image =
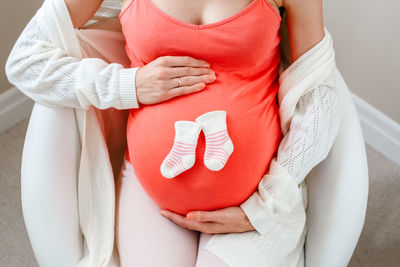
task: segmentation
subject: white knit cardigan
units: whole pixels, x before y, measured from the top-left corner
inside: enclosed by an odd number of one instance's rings
[[[85,239],[85,249],[83,257],[77,266],[104,267],[119,267],[119,260],[114,237],[115,203],[115,181],[120,169],[126,143],[125,131],[127,112],[133,108],[141,108],[136,98],[135,77],[138,68],[129,68],[129,60],[124,50],[124,38],[121,32],[105,30],[74,29],[64,0],[46,0],[26,26],[12,49],[6,64],[6,72],[8,80],[34,101],[52,107],[69,107],[74,108],[79,129],[82,147],[78,181],[79,215],[81,230]],[[282,58],[280,66],[278,99],[280,120],[283,137],[276,156],[272,161],[268,171],[261,180],[256,191],[240,205],[256,230],[242,233],[214,234],[205,247],[231,266],[245,267],[272,266],[304,266],[304,245],[306,230],[307,187],[304,179],[310,171],[328,155],[339,129],[343,111],[336,89],[334,74],[336,67],[332,39],[326,28],[324,38],[291,64],[285,20],[283,16],[282,25]]]

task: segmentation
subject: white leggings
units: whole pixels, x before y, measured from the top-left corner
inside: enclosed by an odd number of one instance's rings
[[[143,189],[134,172],[133,166],[125,158],[116,185],[116,243],[120,259],[121,267],[151,267],[155,266],[174,267],[224,267],[229,266],[216,256],[204,248],[209,239],[212,235],[184,228],[175,223],[166,217],[159,214],[160,208],[147,194]]]

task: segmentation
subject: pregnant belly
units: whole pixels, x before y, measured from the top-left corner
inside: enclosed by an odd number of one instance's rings
[[[236,91],[226,91],[222,89],[226,87],[210,86],[202,91],[178,97],[153,105],[144,105],[137,109],[130,110],[127,125],[127,138],[129,159],[135,171],[137,178],[148,195],[163,209],[167,209],[184,215],[193,210],[212,210],[239,205],[247,199],[257,188],[258,184],[269,168],[270,162],[275,155],[282,136],[279,122],[278,107],[275,100],[266,98],[261,101],[244,97]],[[213,110],[226,110],[227,131],[234,145],[234,150],[223,168],[218,171],[209,170],[203,163],[206,142],[202,130],[198,138],[194,166],[171,179],[164,178],[160,171],[161,164],[172,148],[175,135],[174,122],[180,120],[187,120],[194,121],[196,117]]]

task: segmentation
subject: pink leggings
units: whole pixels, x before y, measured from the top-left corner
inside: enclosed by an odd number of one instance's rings
[[[176,267],[224,267],[229,266],[219,258],[204,248],[208,241],[213,236],[201,232],[187,229],[180,226],[169,219],[159,214],[160,208],[147,194],[143,189],[134,172],[133,166],[125,158],[116,185],[116,243],[120,259],[121,267],[151,267],[155,266]]]

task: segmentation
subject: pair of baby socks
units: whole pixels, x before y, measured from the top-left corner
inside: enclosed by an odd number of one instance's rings
[[[220,110],[214,111],[208,112],[196,118],[195,122],[189,121],[176,121],[174,125],[175,129],[175,134],[174,143],[169,153],[165,158],[160,167],[161,174],[166,178],[172,178],[189,169],[194,165],[195,159],[195,152],[200,131],[203,130],[205,136],[206,144],[204,159],[204,163],[207,168],[213,171],[220,171],[225,165],[234,148],[232,141],[227,131],[226,118],[226,111]]]

